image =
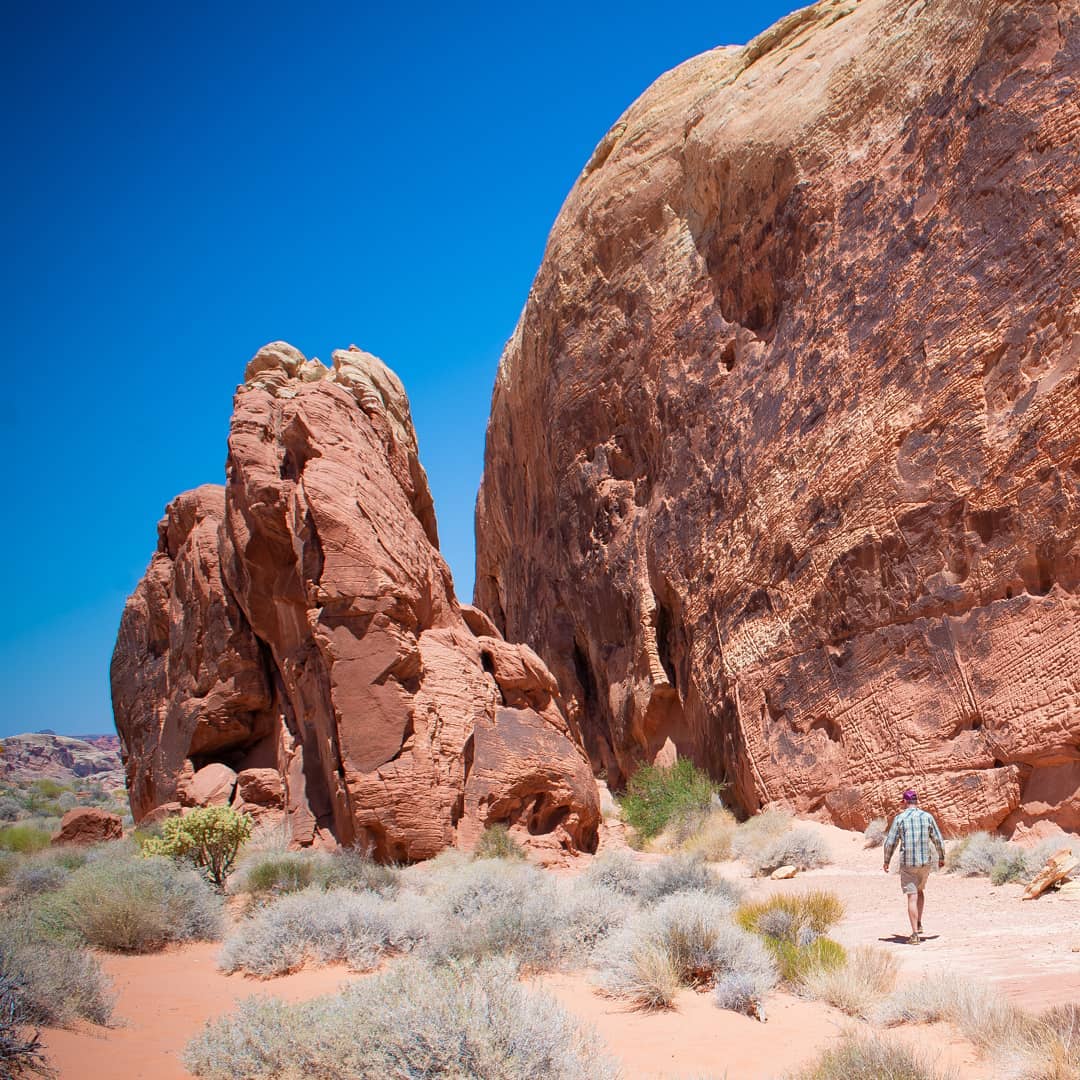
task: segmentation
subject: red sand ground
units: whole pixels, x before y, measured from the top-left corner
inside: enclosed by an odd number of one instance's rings
[[[929,941],[917,947],[899,943],[908,932],[897,877],[882,874],[880,849],[864,850],[862,837],[822,825],[802,823],[823,831],[835,863],[787,882],[745,881],[753,897],[814,887],[830,889],[841,896],[849,914],[833,934],[845,945],[872,944],[893,952],[906,979],[950,969],[995,984],[1012,999],[1031,1009],[1080,997],[1080,945],[1080,905],[1053,895],[1022,903],[1018,886],[992,887],[987,880],[935,875],[930,880],[925,921]],[[62,1080],[176,1080],[187,1076],[180,1063],[181,1048],[209,1017],[221,1015],[242,998],[261,992],[296,1001],[335,990],[350,977],[342,967],[314,969],[266,982],[216,971],[217,945],[193,945],[150,956],[101,958],[119,993],[116,1015],[123,1025],[109,1031],[92,1027],[44,1033],[48,1053]],[[675,1012],[645,1014],[595,994],[583,973],[549,975],[540,981],[562,1004],[593,1026],[624,1066],[626,1080],[724,1077],[728,1080],[771,1080],[806,1062],[854,1022],[832,1008],[779,993],[768,999],[768,1024],[714,1008],[708,995],[683,992]],[[937,1063],[970,1080],[993,1080],[994,1068],[945,1025],[898,1029],[889,1035],[937,1056]],[[719,868],[729,876],[746,877],[745,868],[731,862]]]

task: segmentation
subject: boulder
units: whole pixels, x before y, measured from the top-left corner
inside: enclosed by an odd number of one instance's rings
[[[1080,747],[1080,308],[1078,301],[1080,204],[1073,184],[1080,108],[1080,9],[1048,2],[912,5],[905,0],[825,0],[790,15],[746,46],[714,49],[661,76],[602,139],[565,202],[495,381],[477,518],[477,602],[507,640],[528,643],[551,669],[594,762],[617,787],[641,763],[687,756],[731,784],[731,797],[749,812],[772,803],[861,829],[915,785],[948,832],[1055,821],[1075,828]]]
[[[409,861],[428,857],[455,843],[469,844],[486,825],[501,821],[571,851],[595,848],[600,810],[588,758],[565,715],[553,675],[529,648],[507,644],[481,611],[462,612],[440,552],[434,511],[403,385],[380,360],[356,348],[335,351],[330,369],[278,341],[258,351],[234,400],[224,488],[204,487],[174,499],[159,529],[159,550],[125,609],[113,662],[113,698],[137,819],[171,800],[193,805],[227,801],[262,820],[284,814],[294,845],[358,844],[384,860]]]
[[[196,771],[180,792],[182,806],[203,807],[219,805],[227,805],[231,802],[237,779],[237,773],[224,763],[213,762]]]
[[[76,807],[66,813],[62,818],[59,829],[51,838],[52,845],[91,845],[123,838],[123,826],[121,818],[115,814],[97,808],[87,807]]]

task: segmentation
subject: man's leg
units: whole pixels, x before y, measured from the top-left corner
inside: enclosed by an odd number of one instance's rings
[[[922,933],[922,920],[925,901],[925,893],[921,888],[917,894],[917,932]]]
[[[913,935],[917,934],[921,915],[921,893],[912,892],[907,894],[907,902],[908,914],[912,932]]]

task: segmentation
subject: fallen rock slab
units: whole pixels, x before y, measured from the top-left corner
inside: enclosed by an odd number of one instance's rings
[[[1073,855],[1069,849],[1065,848],[1051,856],[1045,865],[1032,880],[1025,889],[1022,898],[1026,900],[1036,898],[1059,882],[1064,881],[1080,864],[1080,859]]]
[[[90,845],[123,839],[123,824],[121,818],[115,814],[97,808],[87,807],[77,807],[67,812],[62,819],[58,831],[51,837],[51,845]]]

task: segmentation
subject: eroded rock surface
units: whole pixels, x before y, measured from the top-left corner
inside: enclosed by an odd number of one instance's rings
[[[115,814],[97,808],[87,807],[76,807],[64,814],[58,830],[51,838],[51,845],[93,845],[109,841],[123,839],[123,826],[121,818]]]
[[[532,650],[503,642],[484,613],[458,606],[447,566],[438,552],[435,517],[403,387],[383,362],[355,348],[335,352],[331,369],[278,341],[253,358],[235,398],[224,487],[203,487],[173,500],[159,529],[159,550],[125,610],[112,667],[114,705],[136,821],[162,807],[233,804],[266,821],[285,819],[295,844],[357,843],[384,859],[419,860],[453,844],[471,845],[485,826],[498,821],[571,850],[594,848],[600,811],[587,757],[562,711],[555,680]]]
[[[747,810],[775,801],[855,827],[895,807],[899,791],[914,782],[948,829],[1076,822],[1080,734],[1080,202],[1080,11],[1073,2],[911,4],[905,0],[829,0],[793,14],[744,48],[717,48],[660,77],[604,138],[566,201],[496,380],[478,512],[477,601],[509,640],[530,642],[554,673],[594,760],[616,784],[640,761],[687,754],[728,779]]]

